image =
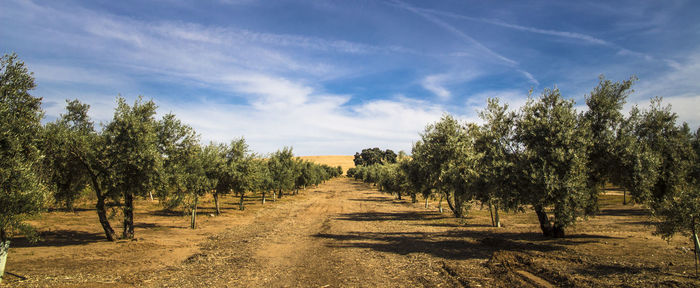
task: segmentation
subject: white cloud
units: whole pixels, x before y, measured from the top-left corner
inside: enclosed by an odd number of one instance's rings
[[[201,133],[203,141],[225,142],[243,135],[257,152],[271,152],[285,145],[295,146],[297,154],[352,154],[368,145],[406,151],[427,123],[438,119],[443,112],[441,107],[410,99],[374,100],[349,106],[352,95],[329,94],[315,84],[318,77],[333,77],[333,73],[344,73],[342,69],[313,59],[303,59],[304,51],[297,53],[286,52],[291,48],[347,53],[375,53],[414,52],[397,46],[386,47],[292,35],[261,33],[229,27],[211,27],[181,22],[148,22],[72,7],[66,10],[35,5],[31,2],[21,2],[20,6],[31,12],[33,25],[48,26],[47,22],[60,23],[64,28],[58,37],[51,30],[39,31],[37,36],[47,43],[78,49],[88,59],[112,59],[101,65],[111,68],[110,72],[96,68],[83,68],[69,60],[31,66],[42,86],[36,92],[44,97],[44,107],[50,119],[64,112],[65,100],[77,98],[92,106],[91,115],[97,122],[110,121],[119,91],[131,102],[138,92],[139,75],[149,75],[148,81],[156,81],[162,84],[173,83],[215,90],[238,100],[231,101],[199,95],[195,98],[172,101],[165,95],[152,95],[161,115],[170,111]],[[92,83],[99,88],[76,93],[75,87],[86,87]]]
[[[680,121],[684,121],[688,123],[695,129],[700,125],[700,113],[697,112],[700,107],[700,71],[700,52],[696,52],[682,61],[674,62],[675,68],[654,79],[640,79],[640,84],[633,88],[636,92],[631,97],[627,109],[633,105],[637,105],[640,107],[648,107],[650,98],[657,96],[663,97],[664,103],[672,104],[672,110],[678,114]]]
[[[203,135],[203,141],[227,142],[234,137],[244,136],[254,150],[263,153],[271,152],[284,145],[293,146],[298,155],[351,154],[369,146],[378,146],[398,150],[410,151],[411,145],[418,138],[418,134],[428,123],[438,120],[444,111],[441,107],[410,99],[377,100],[354,106],[345,106],[348,96],[316,94],[312,91],[307,96],[309,101],[272,110],[265,107],[204,102],[183,104],[164,104],[162,108],[173,111],[177,116],[194,127]]]
[[[427,90],[433,93],[437,96],[443,100],[449,99],[451,95],[450,91],[443,86],[448,79],[449,75],[445,74],[437,74],[435,75],[431,75],[427,76],[422,80],[421,85]]]

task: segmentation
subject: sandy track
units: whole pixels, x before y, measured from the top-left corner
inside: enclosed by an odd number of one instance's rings
[[[301,287],[414,286],[416,279],[410,275],[413,270],[421,268],[410,257],[394,254],[389,254],[365,246],[379,243],[353,236],[368,234],[386,233],[392,231],[389,219],[369,219],[358,215],[378,215],[396,210],[405,210],[407,207],[392,205],[392,197],[368,189],[366,185],[346,179],[336,179],[324,185],[319,189],[308,189],[299,199],[259,211],[252,222],[234,227],[223,233],[211,238],[205,245],[200,253],[190,258],[181,266],[150,275],[140,275],[138,280],[156,286],[182,286],[203,285],[248,287],[252,286],[273,287]]]
[[[52,242],[45,246],[17,248],[11,271],[24,273],[28,280],[5,282],[10,286],[67,287],[128,286],[175,287],[547,287],[557,286],[578,287],[699,287],[700,279],[692,276],[694,265],[687,240],[677,236],[669,242],[651,235],[647,211],[637,206],[621,205],[621,195],[601,197],[601,214],[571,228],[567,238],[553,239],[541,237],[534,213],[502,213],[505,228],[489,227],[488,212],[475,205],[466,219],[456,219],[447,212],[439,214],[432,201],[430,209],[425,209],[422,204],[380,193],[372,186],[345,178],[337,178],[318,187],[264,206],[250,205],[247,211],[229,210],[220,217],[205,217],[199,230],[187,230],[185,217],[142,216],[141,240],[108,243],[93,237],[68,243]],[[75,225],[62,228],[81,228],[87,218],[79,218]]]

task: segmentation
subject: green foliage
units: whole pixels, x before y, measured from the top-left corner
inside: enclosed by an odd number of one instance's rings
[[[620,82],[613,82],[601,76],[598,86],[586,98],[586,103],[589,109],[584,113],[583,118],[588,124],[591,130],[592,144],[589,155],[590,166],[589,177],[592,188],[600,191],[606,182],[614,181],[621,161],[621,150],[628,148],[619,144],[620,137],[617,134],[624,122],[624,117],[621,111],[628,95],[632,92],[631,88],[636,78],[633,77],[628,80]]]
[[[477,176],[475,157],[478,157],[473,146],[476,128],[473,124],[463,125],[449,115],[445,115],[437,123],[428,125],[421,137],[422,139],[415,144],[412,151],[413,159],[421,164],[421,169],[424,173],[425,185],[444,195],[453,214],[457,217],[464,217],[467,208],[464,204],[472,198],[474,193],[473,179]]]
[[[514,140],[514,127],[516,116],[514,112],[508,112],[508,104],[501,105],[498,99],[487,99],[487,108],[479,113],[484,123],[480,128],[475,143],[475,150],[479,153],[477,185],[476,197],[483,203],[488,203],[496,208],[496,214],[498,209],[515,210],[522,206],[521,197],[518,193],[517,164],[517,146]]]
[[[123,195],[124,229],[123,238],[133,238],[133,204],[134,196],[140,196],[155,188],[159,179],[159,171],[162,164],[162,158],[158,150],[158,139],[156,131],[158,124],[154,117],[156,106],[152,101],[145,102],[140,98],[130,107],[123,98],[119,98],[113,120],[107,124],[103,133],[106,147],[106,156],[110,161],[110,166],[112,183],[109,190]]]
[[[357,172],[358,168],[354,167],[350,168],[349,168],[346,173],[347,177],[354,178],[354,176]]]
[[[671,111],[671,106],[663,106],[660,98],[656,98],[651,101],[650,109],[643,111],[633,109],[622,133],[630,148],[625,150],[621,181],[632,194],[637,201],[645,203],[651,208],[652,212],[660,221],[656,222],[657,229],[656,233],[667,238],[678,232],[693,233],[698,230],[698,220],[700,216],[700,194],[697,175],[698,167],[698,135],[691,133],[689,127],[684,124],[680,126],[676,124],[677,115]]]
[[[254,176],[257,172],[259,168],[254,162],[255,155],[250,152],[248,146],[243,138],[232,141],[229,149],[226,154],[226,160],[228,175],[228,179],[222,179],[226,183],[225,188],[234,191],[240,198],[240,209],[244,210],[243,201],[246,192],[254,191],[258,186],[256,177]],[[217,186],[217,191],[221,191],[221,186]]]
[[[162,160],[162,168],[159,172],[157,194],[162,203],[167,209],[171,209],[181,205],[185,201],[188,177],[190,176],[192,167],[196,157],[202,156],[198,142],[199,138],[193,129],[189,126],[182,124],[180,120],[176,118],[174,114],[166,114],[157,124],[156,130],[158,143],[157,148],[159,154]],[[214,158],[212,165],[217,165],[216,158]]]
[[[579,216],[583,216],[595,202],[588,184],[588,167],[587,154],[591,144],[586,121],[581,121],[573,108],[574,101],[563,99],[557,89],[552,90],[546,89],[538,99],[530,98],[524,107],[516,124],[516,139],[524,149],[521,156],[523,175],[519,185],[525,202],[533,205],[538,216],[543,233],[549,236],[564,236],[564,228],[574,223]],[[554,219],[549,219],[544,207],[553,206]]]
[[[387,164],[396,163],[397,159],[397,155],[392,150],[388,149],[384,151],[376,147],[374,148],[369,148],[363,149],[361,153],[359,152],[356,153],[353,160],[356,166],[367,166],[377,164]]]
[[[27,217],[39,213],[42,209],[46,194],[37,171],[40,166],[42,155],[39,147],[41,131],[40,121],[43,116],[40,105],[41,99],[30,95],[29,91],[35,88],[33,76],[15,54],[0,57],[0,190],[0,242],[5,242],[12,236],[14,231],[18,230],[34,239],[33,228],[22,221]]]
[[[75,155],[74,143],[78,137],[95,130],[87,114],[90,105],[80,103],[78,100],[67,101],[66,113],[54,122],[47,123],[42,134],[41,149],[45,156],[44,160],[43,169],[48,187],[52,190],[55,201],[62,204],[67,210],[72,210],[74,202],[81,196],[81,192],[88,186],[91,180],[80,158]]]
[[[279,197],[283,196],[283,191],[288,191],[293,189],[294,187],[296,177],[295,172],[295,165],[294,156],[291,148],[285,147],[284,148],[273,153],[270,157],[268,163],[268,167],[272,181],[273,190],[277,192]]]

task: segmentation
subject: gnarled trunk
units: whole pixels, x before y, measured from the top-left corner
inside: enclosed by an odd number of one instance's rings
[[[9,251],[10,241],[11,240],[7,239],[6,234],[4,230],[0,230],[0,284],[2,283],[5,267],[7,260],[8,253]]]
[[[123,210],[124,216],[123,225],[124,225],[123,229],[123,233],[122,237],[125,239],[134,239],[133,209],[134,211],[133,198],[133,194],[128,192],[124,192],[124,205]]]
[[[220,210],[219,199],[219,195],[218,193],[214,193],[213,195],[215,202],[216,211],[216,215],[220,215],[221,214]]]
[[[92,184],[93,184],[97,199],[96,206],[96,213],[97,211],[99,221],[105,233],[105,235],[108,241],[115,241],[116,235],[115,237],[115,232],[111,226],[108,219],[106,212],[105,205],[105,197],[100,186],[98,181],[95,175],[91,175]]]
[[[451,199],[450,194],[446,193],[445,192],[445,197],[447,201],[449,207],[452,211],[454,216],[457,218],[463,218],[462,203],[458,197],[456,197],[453,192],[452,194],[452,198]]]
[[[540,223],[540,227],[544,236],[549,237],[560,238],[565,236],[564,228],[558,225],[551,223],[543,207],[538,205],[539,206],[535,206],[535,211],[538,217],[539,223]]]

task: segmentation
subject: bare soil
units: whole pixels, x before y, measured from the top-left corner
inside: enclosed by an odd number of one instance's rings
[[[454,219],[448,210],[438,214],[434,200],[426,210],[422,201],[411,203],[409,199],[397,200],[391,195],[381,193],[369,185],[345,178],[337,178],[322,185],[262,206],[257,198],[249,198],[246,211],[235,210],[238,198],[224,197],[224,215],[212,217],[213,203],[205,200],[200,217],[200,229],[188,230],[189,218],[178,213],[163,213],[155,202],[140,200],[137,204],[137,241],[104,242],[94,210],[86,209],[76,212],[51,212],[36,220],[45,241],[32,245],[22,239],[14,241],[10,252],[3,286],[50,287],[152,286],[157,287],[508,287],[553,287],[564,286],[587,287],[613,286],[634,287],[698,287],[700,282],[695,276],[692,245],[688,238],[679,236],[667,242],[652,234],[647,211],[640,206],[622,205],[622,195],[613,194],[601,196],[601,213],[568,230],[568,237],[559,240],[541,237],[534,212],[502,214],[503,229],[490,227],[489,212],[475,205],[466,219]]]

